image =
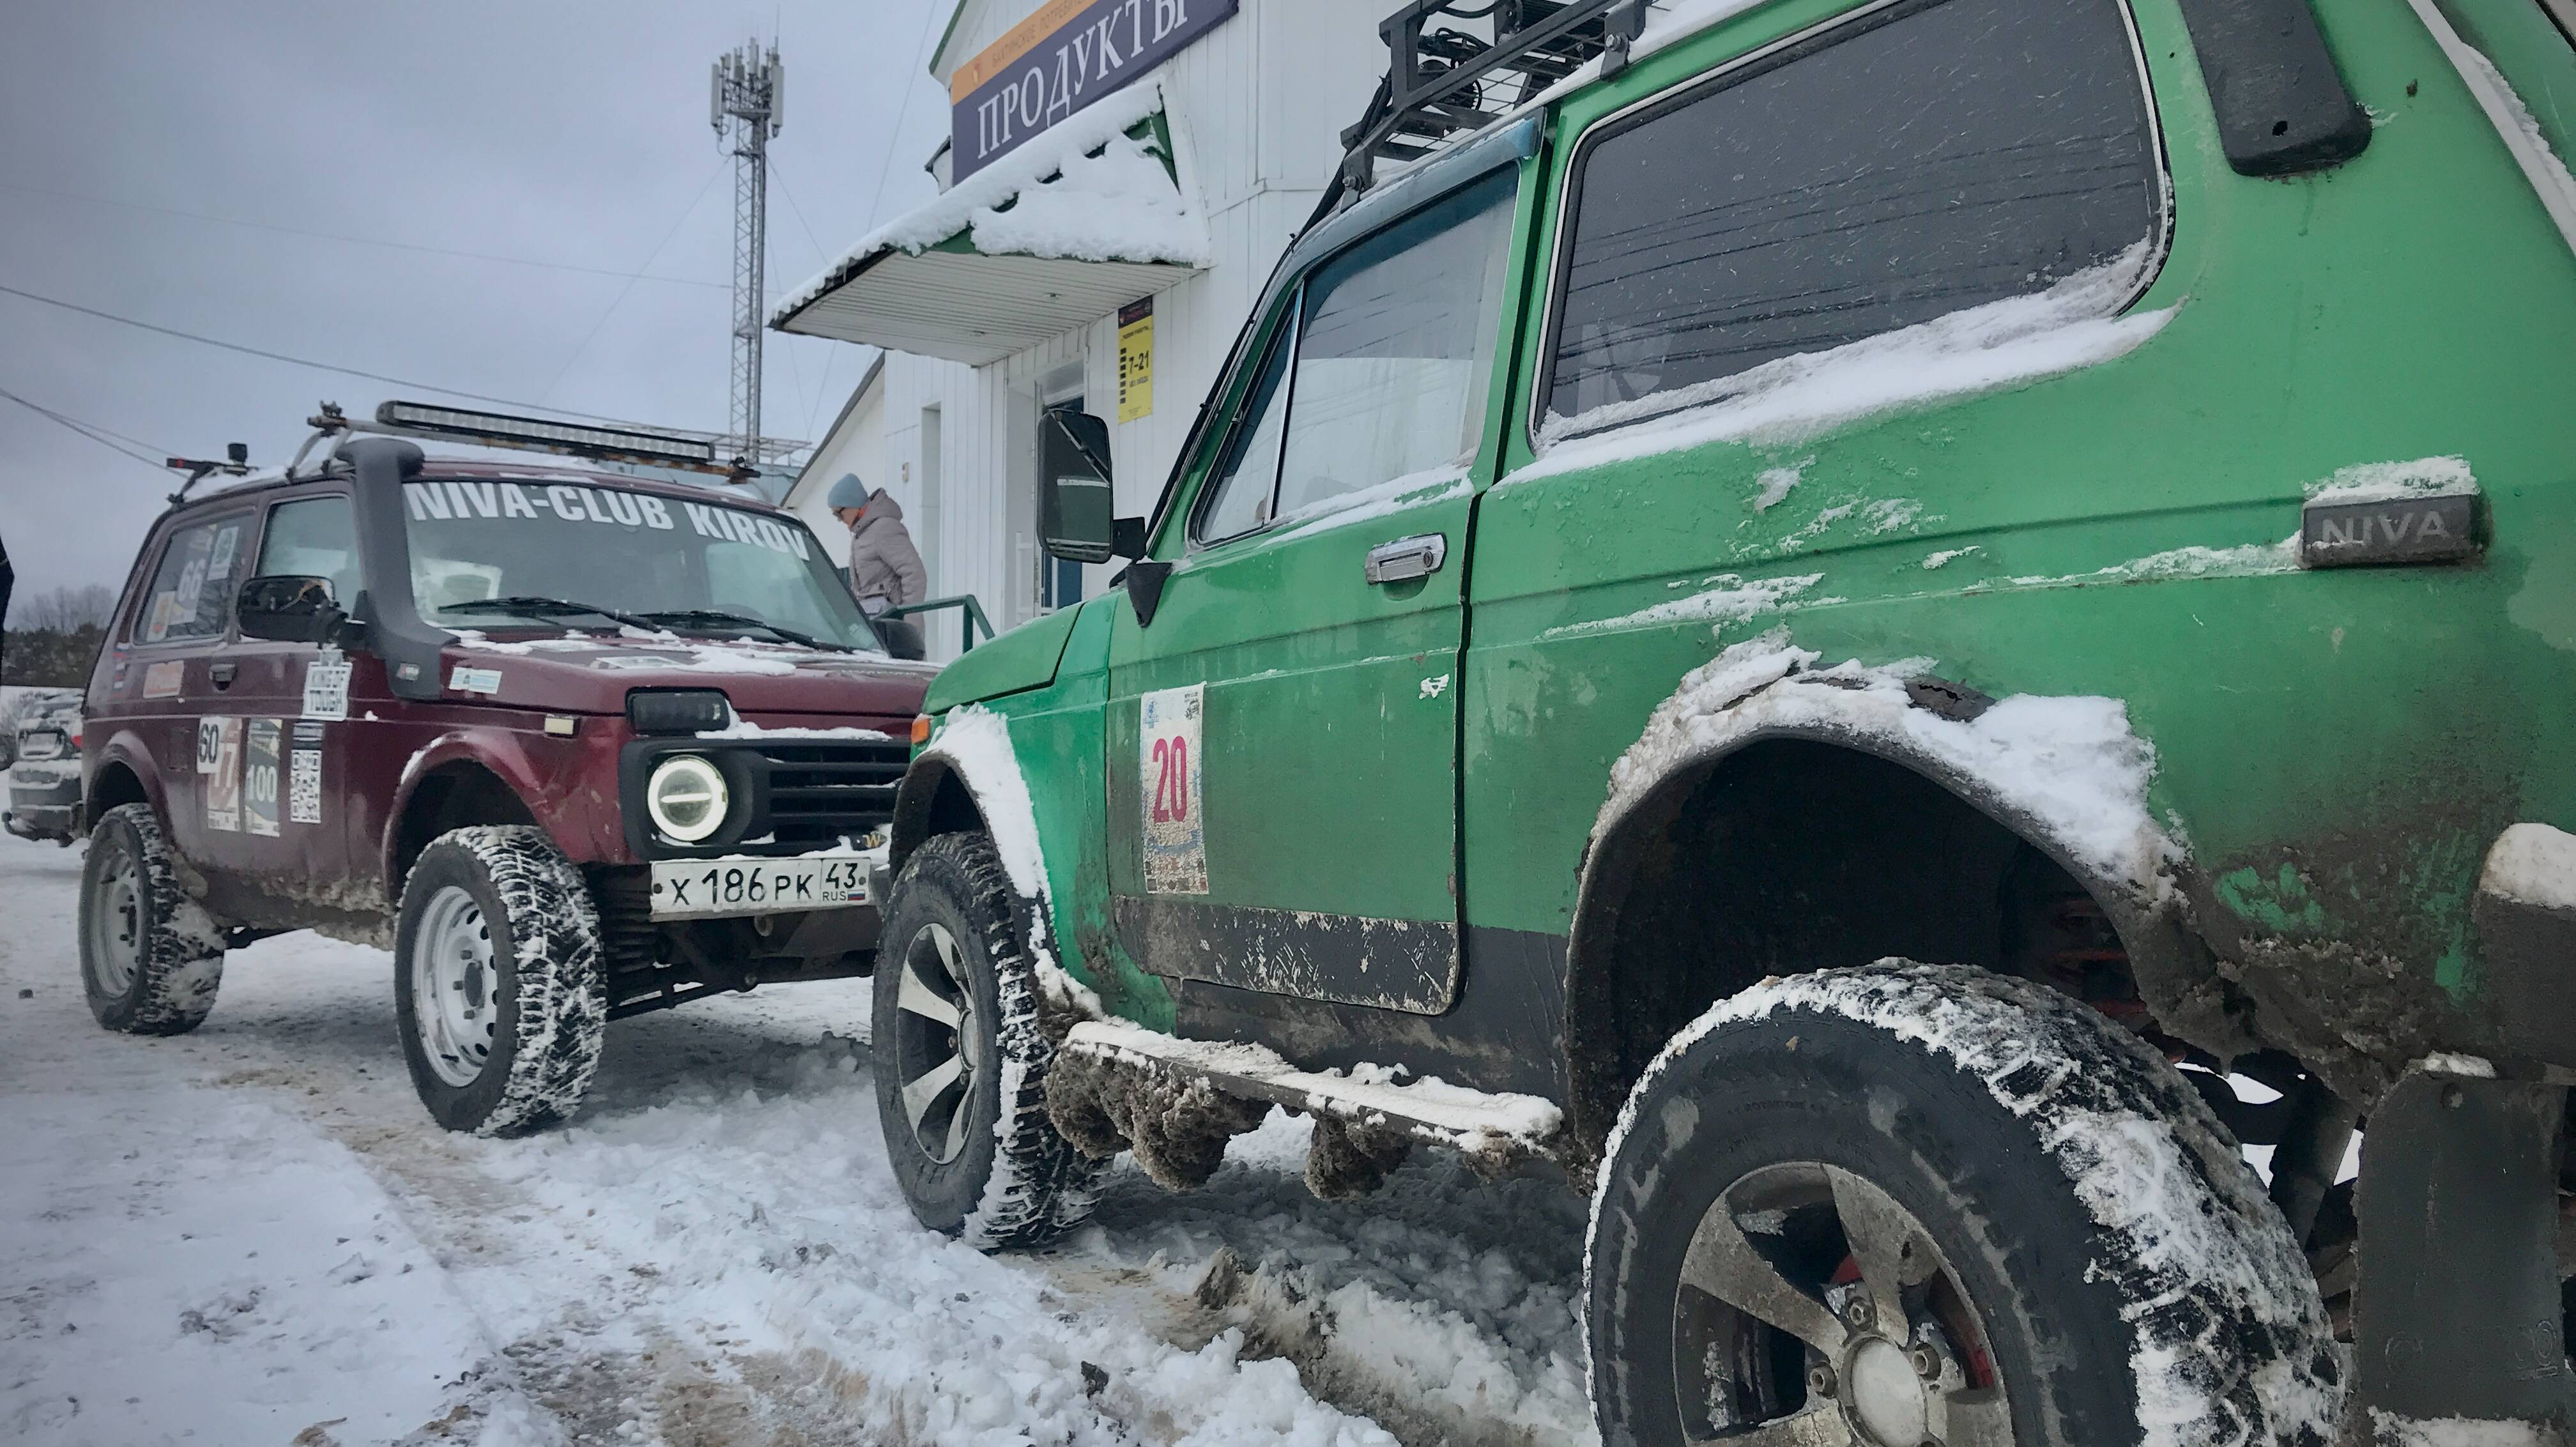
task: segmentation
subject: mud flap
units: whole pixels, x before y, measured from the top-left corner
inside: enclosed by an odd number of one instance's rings
[[[2556,1251],[2558,1144],[2567,1090],[2559,1086],[2418,1071],[2394,1085],[2370,1117],[2356,1202],[2361,1227],[2354,1318],[2356,1377],[2344,1439],[2348,1447],[2408,1447],[2426,1440],[2434,1424],[2467,1421],[2493,1425],[2477,1442],[2562,1447],[2575,1398],[2566,1358]]]

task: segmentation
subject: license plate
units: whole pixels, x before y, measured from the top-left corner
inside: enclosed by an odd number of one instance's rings
[[[883,856],[865,852],[776,859],[657,861],[651,864],[651,916],[656,919],[761,915],[869,904],[868,867]]]

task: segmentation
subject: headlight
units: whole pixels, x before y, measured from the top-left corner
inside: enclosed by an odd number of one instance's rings
[[[664,836],[681,844],[694,844],[715,834],[724,825],[729,807],[729,789],[721,772],[711,761],[699,755],[679,754],[660,760],[649,777],[645,792],[646,811],[655,827]]]

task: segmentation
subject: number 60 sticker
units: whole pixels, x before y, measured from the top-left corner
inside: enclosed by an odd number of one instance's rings
[[[1142,845],[1146,890],[1155,894],[1207,894],[1200,744],[1204,706],[1203,685],[1146,693],[1140,698],[1140,810],[1143,822]]]

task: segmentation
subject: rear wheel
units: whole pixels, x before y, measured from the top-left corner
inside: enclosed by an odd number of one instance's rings
[[[1891,1447],[2264,1442],[2319,1447],[2331,1440],[2341,1393],[2341,1364],[2302,1255],[2223,1128],[2173,1068],[2095,1013],[2055,993],[1976,971],[1885,965],[1776,981],[1718,1007],[1666,1049],[1631,1095],[1601,1172],[1587,1263],[1594,1397],[1607,1443]]]
[[[194,1030],[209,1015],[218,993],[225,951],[218,928],[181,886],[159,822],[149,805],[137,803],[112,808],[99,819],[84,865],[79,930],[82,972],[88,1005],[101,1026],[124,1033],[170,1035]]]
[[[538,1129],[570,1116],[586,1092],[600,1056],[607,1009],[597,913],[581,874],[539,828],[506,826],[457,829],[425,848],[405,883],[396,934],[397,1012],[406,1058],[418,1094],[435,1119],[451,1130],[503,1136]]]

